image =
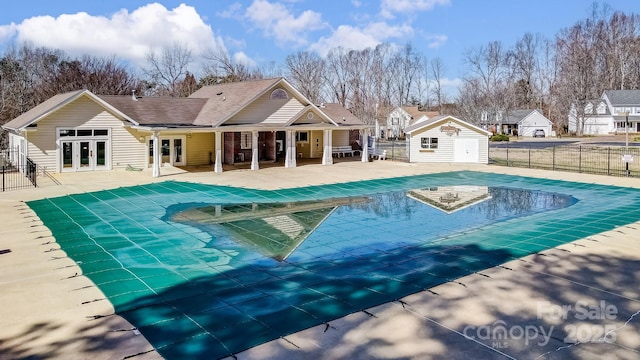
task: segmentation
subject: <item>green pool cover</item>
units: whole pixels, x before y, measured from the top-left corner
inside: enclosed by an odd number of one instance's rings
[[[165,359],[214,359],[228,356],[260,344],[383,303],[393,301],[444,282],[565,243],[640,220],[640,191],[635,189],[473,172],[455,172],[366,181],[270,191],[170,181],[28,202],[66,252],[82,269],[84,274],[101,289],[118,313],[137,327]]]

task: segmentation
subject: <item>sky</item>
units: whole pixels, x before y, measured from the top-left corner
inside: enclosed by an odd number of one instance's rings
[[[478,48],[492,41],[499,41],[510,47],[527,32],[552,38],[560,31],[587,17],[594,1],[588,0],[312,0],[161,0],[157,1],[125,0],[94,1],[90,0],[22,0],[11,2],[11,6],[3,6],[0,12],[0,50],[25,42],[35,45],[64,50],[70,56],[88,55],[114,57],[136,68],[144,65],[146,54],[179,44],[186,45],[196,57],[214,48],[224,48],[234,59],[263,68],[283,64],[287,55],[306,50],[325,56],[329,49],[339,46],[358,50],[385,42],[400,45],[409,43],[428,59],[439,57],[445,64],[443,84],[452,89],[459,85],[467,70],[463,60],[465,51]],[[614,10],[638,14],[639,0],[609,0],[604,2]],[[198,74],[198,69],[191,69],[193,73]]]

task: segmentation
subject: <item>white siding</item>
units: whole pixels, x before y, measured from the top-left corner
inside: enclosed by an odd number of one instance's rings
[[[238,124],[255,124],[262,123],[266,124],[283,125],[292,119],[296,115],[306,107],[297,99],[291,97],[286,100],[277,99],[271,100],[269,92],[256,100],[226,122],[225,125]]]
[[[124,168],[128,165],[139,167],[145,167],[145,143],[138,140],[140,135],[137,131],[125,128],[124,123],[88,97],[83,96],[37,123],[37,130],[27,132],[25,136],[29,142],[28,154],[31,159],[39,165],[44,167],[49,171],[55,172],[59,171],[58,167],[57,128],[91,128],[110,129],[111,137],[111,168]]]
[[[526,136],[528,137],[533,136],[535,130],[540,129],[544,130],[546,136],[553,136],[556,134],[553,132],[552,123],[546,117],[537,111],[536,111],[531,114],[523,119],[520,123],[518,127],[519,132],[518,136]]]
[[[409,157],[411,162],[434,162],[438,163],[455,161],[454,154],[454,149],[455,139],[465,138],[474,139],[478,139],[478,147],[479,163],[488,163],[488,136],[473,129],[461,125],[457,123],[452,124],[460,129],[460,133],[450,136],[440,131],[440,126],[443,125],[439,123],[434,126],[425,128],[422,132],[413,132],[409,140],[410,150]],[[431,150],[421,149],[421,137],[438,138],[438,148]]]

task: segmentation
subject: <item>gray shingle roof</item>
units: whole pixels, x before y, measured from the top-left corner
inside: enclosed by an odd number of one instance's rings
[[[536,110],[528,109],[517,109],[519,110],[514,110],[510,111],[507,117],[503,120],[503,124],[517,124]]]
[[[607,97],[612,106],[640,106],[640,90],[606,90],[604,93]]]
[[[207,101],[207,99],[175,98],[169,97],[142,97],[134,101],[131,96],[121,96],[99,95],[98,97],[105,101],[142,125],[160,125],[183,126],[193,125],[194,121]]]

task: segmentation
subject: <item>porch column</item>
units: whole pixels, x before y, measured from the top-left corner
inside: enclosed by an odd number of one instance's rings
[[[322,163],[322,165],[328,165],[333,164],[332,149],[332,130],[324,130],[324,138],[323,136],[324,149]]]
[[[289,168],[296,167],[296,157],[295,136],[295,132],[292,130],[286,130],[286,135],[285,140],[286,144],[285,163],[285,168]]]
[[[222,132],[216,130],[215,135],[215,157],[214,172],[216,173],[220,173],[223,171],[222,166]]]
[[[155,177],[160,177],[161,173],[160,174],[161,162],[160,145],[159,132],[154,130],[152,134],[153,149],[153,153],[152,176]]]
[[[258,170],[259,168],[258,155],[258,132],[259,131],[256,130],[252,131],[252,155],[251,166],[251,170]]]
[[[368,162],[368,131],[364,128],[361,133],[362,134],[361,147],[362,148],[361,153],[361,161],[364,162]]]

